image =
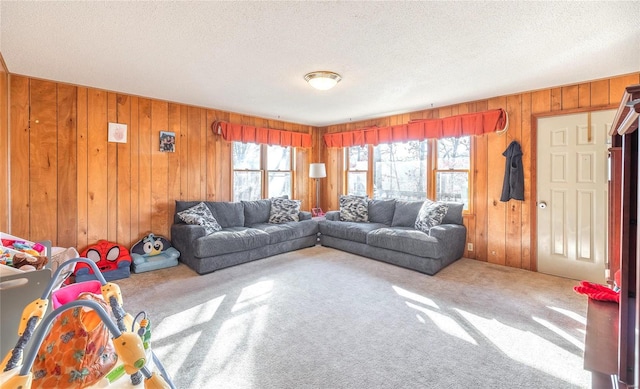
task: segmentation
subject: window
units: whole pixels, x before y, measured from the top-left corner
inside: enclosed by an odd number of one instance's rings
[[[471,159],[470,153],[472,138],[468,136],[457,138],[431,139],[423,141],[411,141],[404,143],[381,144],[375,147],[371,146],[345,148],[347,194],[366,195],[378,199],[394,198],[402,200],[422,200],[427,197],[442,201],[464,202],[464,210],[469,210],[469,198]],[[368,188],[367,183],[372,181],[372,188]]]
[[[286,195],[292,198],[292,155],[290,147],[272,146],[249,143],[233,142],[232,149],[233,179],[233,201],[248,200],[254,200],[271,197],[276,197]],[[266,176],[266,186],[264,178]]]
[[[261,160],[261,146],[257,144],[236,142],[233,142],[233,150],[232,154],[233,162],[233,195],[234,201],[247,200],[255,200],[261,198],[262,185]]]
[[[427,156],[428,152],[427,141],[411,141],[406,143],[380,144],[374,148],[374,185],[373,198],[394,198],[402,200],[417,200],[425,198],[427,191]]]
[[[369,149],[367,145],[363,147],[351,147],[346,149],[347,155],[346,159],[347,182],[347,194],[352,195],[367,196],[367,189],[369,158]]]
[[[286,195],[290,198],[292,197],[292,167],[291,147],[271,146],[265,146],[267,150],[267,173],[268,183],[267,192],[265,197],[280,197]]]
[[[471,139],[468,137],[450,138],[445,138],[437,140],[437,154],[435,170],[435,200],[463,202],[465,205],[464,210],[469,210],[469,182],[470,160],[470,145]]]

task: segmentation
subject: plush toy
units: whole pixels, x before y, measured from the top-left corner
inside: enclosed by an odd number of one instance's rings
[[[604,301],[619,302],[619,293],[606,286],[586,281],[581,281],[579,285],[574,287],[574,289],[577,293],[586,295],[591,298],[595,300]]]
[[[39,270],[43,268],[48,262],[48,258],[46,256],[42,256],[38,255],[34,256],[20,252],[13,255],[13,267],[22,270],[26,271],[33,270]]]
[[[130,273],[131,257],[127,248],[120,244],[104,240],[99,240],[98,242],[85,248],[80,254],[80,257],[87,258],[95,262],[104,277],[106,281],[110,281],[129,277]],[[93,271],[89,265],[79,262],[76,266],[74,273],[76,282],[82,282],[97,279],[93,273]]]
[[[131,249],[131,257],[133,262],[132,269],[134,273],[139,273],[178,265],[178,258],[180,254],[178,250],[171,246],[171,242],[162,236],[156,236],[151,232],[133,245]]]

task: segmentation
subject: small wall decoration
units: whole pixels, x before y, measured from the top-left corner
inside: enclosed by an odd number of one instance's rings
[[[175,152],[175,133],[173,132],[164,131],[160,131],[160,152]]]
[[[108,141],[110,142],[123,143],[127,143],[127,124],[114,123],[108,122]]]

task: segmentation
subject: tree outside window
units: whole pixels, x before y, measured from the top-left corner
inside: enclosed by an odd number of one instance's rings
[[[403,200],[418,200],[426,198],[427,188],[427,177],[426,170],[428,150],[427,142],[410,141],[405,143],[382,144],[374,147],[374,189],[373,198],[385,199],[392,198]]]
[[[381,144],[377,146],[351,147],[346,149],[346,168],[347,194],[358,195],[367,195],[375,199],[423,200],[429,196],[435,200],[463,202],[465,210],[469,210],[469,189],[471,162],[471,136],[456,138],[431,139],[423,141],[412,141],[401,143]],[[373,183],[372,189],[367,187],[369,179]]]
[[[352,195],[367,196],[367,187],[369,159],[369,150],[368,146],[361,147],[360,146],[347,148],[346,168],[347,174],[347,194]]]

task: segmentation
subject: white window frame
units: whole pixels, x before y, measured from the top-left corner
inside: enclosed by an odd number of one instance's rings
[[[268,151],[270,146],[265,144],[259,145],[260,155],[259,159],[260,163],[259,169],[236,169],[234,165],[234,155],[235,147],[232,146],[231,158],[232,172],[232,197],[234,201],[247,200],[257,200],[257,198],[247,199],[237,197],[235,191],[235,182],[236,172],[259,172],[260,176],[260,182],[258,183],[260,196],[259,197],[260,199],[272,197],[280,194],[269,195],[269,180],[270,173],[288,173],[290,177],[289,193],[286,194],[291,198],[294,192],[294,174],[295,170],[294,163],[295,148],[288,146],[285,147],[289,149],[289,170],[282,169],[272,170],[268,170]]]

